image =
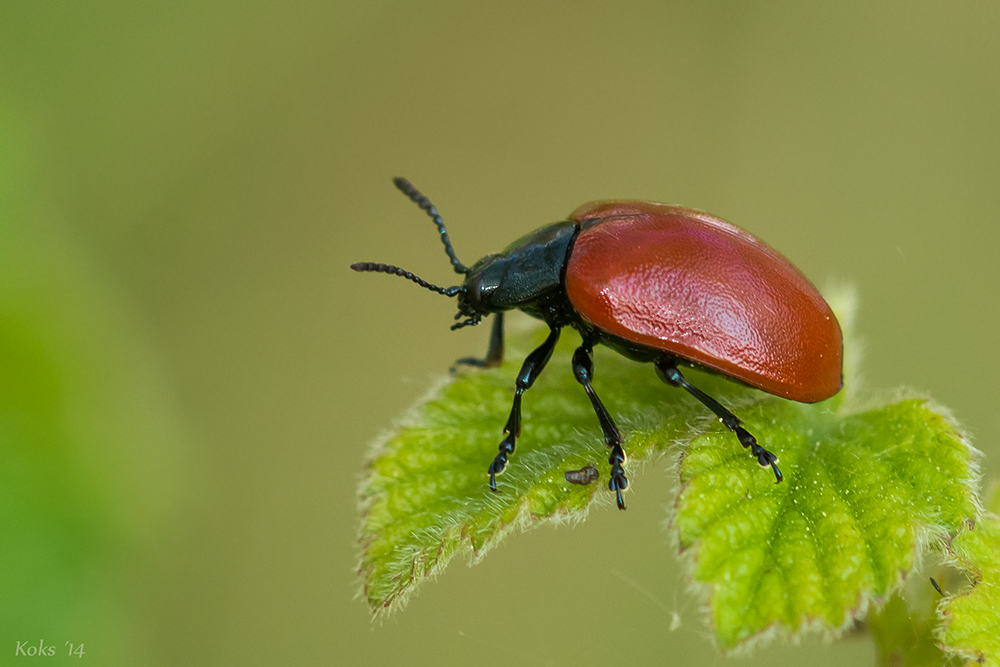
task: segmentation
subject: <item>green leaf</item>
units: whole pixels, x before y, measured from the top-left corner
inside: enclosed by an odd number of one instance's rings
[[[835,634],[863,616],[868,605],[890,594],[914,565],[921,545],[942,541],[976,514],[972,451],[955,427],[917,398],[861,412],[843,414],[825,404],[803,405],[769,398],[740,413],[750,432],[766,433],[767,446],[780,454],[786,482],[777,486],[749,470],[718,429],[692,440],[681,467],[682,486],[674,520],[682,551],[690,555],[692,576],[708,594],[711,618],[720,646],[730,649],[771,629],[797,632],[817,623]]]
[[[549,522],[580,520],[594,502],[613,505],[613,494],[607,489],[608,455],[592,406],[571,372],[571,355],[580,340],[574,332],[565,331],[545,371],[523,398],[523,425],[516,452],[498,481],[499,493],[489,491],[487,469],[496,455],[511,405],[515,378],[525,354],[543,341],[546,333],[537,329],[508,336],[508,361],[498,369],[461,371],[442,382],[393,435],[376,446],[362,491],[363,522],[361,531],[364,595],[377,612],[400,604],[421,580],[440,571],[461,548],[478,560],[507,533]],[[626,436],[627,474],[634,483],[638,463],[665,449],[677,439],[692,437],[691,419],[705,416],[703,409],[657,379],[651,367],[634,364],[603,348],[595,351],[595,386]],[[568,483],[564,472],[579,469],[594,464],[601,478],[588,486]],[[727,390],[724,400],[749,391],[722,380]]]
[[[1000,665],[1000,517],[987,512],[979,521],[964,529],[947,547],[952,563],[968,573],[972,585],[962,594],[946,598],[939,610],[945,623],[938,635],[946,651],[981,664]]]
[[[674,520],[684,551],[692,556],[694,579],[706,585],[720,642],[727,648],[776,624],[795,629],[815,619],[839,629],[874,596],[886,595],[913,564],[919,539],[946,535],[976,511],[971,492],[971,451],[950,424],[917,399],[857,414],[840,413],[846,392],[825,403],[808,406],[785,401],[719,377],[685,370],[691,382],[735,411],[759,440],[781,457],[786,482],[778,485],[702,405],[683,392],[659,382],[652,369],[600,348],[595,351],[595,388],[624,432],[630,489],[645,483],[637,474],[643,462],[691,442],[682,470],[683,491]],[[425,578],[440,573],[457,553],[477,561],[511,531],[580,520],[594,504],[614,507],[613,495],[607,488],[608,456],[593,409],[571,371],[570,359],[579,337],[566,331],[546,370],[524,397],[522,434],[496,494],[489,492],[487,469],[496,454],[513,396],[514,379],[525,355],[545,338],[544,330],[510,335],[509,361],[497,369],[460,371],[442,382],[393,432],[375,446],[362,488],[361,571],[365,597],[376,613],[399,607]],[[601,479],[585,487],[566,482],[566,471],[595,465]],[[853,376],[853,348],[845,348],[847,381]],[[845,329],[849,333],[849,311],[835,307]]]
[[[477,561],[508,533],[551,522],[560,523],[582,519],[593,504],[614,506],[614,495],[608,489],[608,455],[593,408],[571,371],[571,356],[580,339],[575,332],[565,331],[544,373],[524,396],[522,436],[504,474],[498,478],[499,494],[489,492],[487,470],[497,451],[511,406],[515,377],[526,354],[544,340],[546,332],[536,327],[508,335],[508,360],[500,369],[462,370],[443,381],[426,401],[417,406],[400,428],[375,447],[362,490],[361,571],[365,597],[377,612],[399,605],[421,580],[440,571],[462,549]],[[710,412],[683,392],[659,381],[651,365],[633,363],[605,348],[595,349],[595,387],[625,436],[626,470],[632,489],[637,485],[642,462],[715,426]],[[765,395],[719,377],[686,370],[687,378],[729,406],[751,405]],[[761,469],[733,436],[725,444],[762,483],[774,482],[771,472]],[[564,473],[594,464],[601,478],[589,485],[570,484]]]

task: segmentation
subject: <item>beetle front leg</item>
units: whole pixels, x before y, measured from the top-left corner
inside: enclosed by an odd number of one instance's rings
[[[516,379],[516,389],[512,409],[504,429],[505,436],[499,447],[499,452],[488,470],[490,478],[490,487],[492,491],[497,492],[495,477],[505,469],[509,457],[514,453],[516,440],[521,430],[521,397],[524,392],[531,387],[551,357],[560,334],[561,329],[557,327],[551,327],[549,335],[543,343],[527,356]]]
[[[466,357],[458,359],[455,363],[457,365],[465,365],[482,368],[489,368],[499,366],[502,364],[504,357],[504,316],[503,312],[496,312],[493,317],[493,322],[487,355],[482,359],[475,357]],[[452,368],[452,372],[456,369]]]
[[[573,354],[573,371],[576,379],[584,388],[598,417],[607,447],[612,450],[608,460],[611,467],[609,489],[615,492],[617,504],[620,510],[626,510],[622,492],[629,485],[622,466],[627,459],[621,446],[622,436],[610,414],[597,395],[591,384],[593,373],[592,344],[586,340]]]
[[[777,465],[778,457],[773,453],[759,445],[755,437],[742,427],[742,421],[715,400],[692,385],[686,380],[676,366],[676,362],[671,359],[660,359],[655,362],[657,374],[661,380],[673,386],[683,388],[707,407],[723,422],[726,427],[734,433],[745,448],[750,448],[751,453],[762,467],[770,466],[773,470],[778,484],[784,479]]]

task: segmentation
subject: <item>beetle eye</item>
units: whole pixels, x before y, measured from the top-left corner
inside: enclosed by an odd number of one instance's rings
[[[483,294],[483,282],[481,274],[476,274],[467,281],[463,287],[463,292],[459,294],[459,305],[460,313],[464,315],[470,315],[484,311],[484,305],[483,301],[484,295],[488,300],[488,295]]]

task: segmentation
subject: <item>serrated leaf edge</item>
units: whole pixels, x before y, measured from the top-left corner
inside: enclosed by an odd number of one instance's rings
[[[613,494],[597,493],[607,487],[598,480],[590,491],[590,497],[582,509],[571,510],[559,505],[551,515],[539,516],[531,514],[528,498],[522,498],[512,519],[500,523],[485,540],[479,550],[474,547],[464,528],[457,524],[444,529],[438,551],[439,556],[452,538],[457,540],[453,554],[446,559],[438,559],[429,570],[420,570],[420,562],[427,559],[414,558],[410,570],[411,583],[382,605],[370,605],[373,620],[381,620],[402,609],[417,594],[419,587],[411,585],[425,580],[434,581],[456,556],[463,555],[468,566],[478,565],[492,549],[512,533],[522,533],[548,525],[561,526],[573,526],[587,519],[592,508],[613,508],[615,503]],[[401,416],[393,421],[393,427],[380,432],[368,445],[364,466],[358,474],[358,506],[361,517],[357,536],[358,554],[356,570],[362,581],[353,598],[369,599],[368,592],[367,571],[364,564],[364,555],[376,535],[366,535],[364,530],[369,511],[381,494],[366,494],[373,464],[382,453],[384,446],[403,429],[420,423],[420,411],[428,402],[439,399],[441,393],[453,380],[453,376],[436,376],[428,391]],[[645,457],[630,456],[625,464],[626,474],[630,480],[638,479],[646,467],[656,463],[665,457],[672,459],[671,472],[675,470],[679,457],[670,455],[677,449],[684,451],[691,440],[705,432],[715,420],[708,418],[696,418],[685,424],[686,431],[682,437],[678,437],[658,448],[650,448]],[[641,432],[626,421],[623,426],[630,431],[623,444],[627,448],[632,433]],[[680,485],[675,483],[672,492]]]
[[[698,581],[694,576],[700,539],[685,548],[681,548],[679,531],[674,523],[683,491],[691,482],[680,482],[679,477],[674,500],[666,525],[672,546],[677,550],[679,560],[685,573],[687,593],[696,600],[706,626],[711,629],[711,639],[722,654],[745,657],[758,648],[779,639],[795,645],[811,634],[818,634],[826,641],[833,641],[841,637],[866,617],[872,604],[880,609],[896,593],[900,591],[908,575],[920,569],[924,558],[934,551],[944,552],[955,537],[942,527],[918,526],[912,552],[913,562],[909,571],[899,570],[895,581],[888,587],[884,596],[862,594],[857,606],[847,609],[843,623],[832,628],[821,618],[806,619],[796,629],[791,629],[776,620],[762,630],[742,639],[735,646],[725,647],[719,641],[714,622],[711,605],[713,588],[711,583]],[[919,400],[924,408],[940,416],[955,432],[969,454],[969,473],[963,483],[971,498],[976,515],[970,520],[979,521],[984,512],[980,496],[975,490],[979,487],[981,476],[979,463],[983,453],[972,445],[965,430],[955,418],[950,410],[936,403],[925,394],[904,387],[860,397],[855,394],[848,395],[835,412],[840,419],[907,400]],[[681,470],[688,450],[685,446],[676,461],[677,471]]]
[[[1000,522],[1000,516],[983,510],[976,519],[967,523],[958,534],[950,536],[943,545],[941,561],[943,565],[951,566],[964,572],[972,581],[966,589],[959,593],[946,594],[938,603],[936,610],[938,622],[934,630],[934,635],[942,651],[947,655],[956,656],[974,663],[982,664],[985,658],[982,651],[973,650],[951,646],[946,643],[946,633],[950,624],[955,618],[948,613],[949,604],[955,600],[973,594],[983,577],[981,568],[975,563],[957,554],[952,547],[952,543],[964,532],[973,530],[978,523],[988,518]]]

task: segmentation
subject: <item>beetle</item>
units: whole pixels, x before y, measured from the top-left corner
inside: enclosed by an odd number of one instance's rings
[[[546,366],[564,327],[577,329],[583,340],[572,356],[572,371],[591,402],[610,453],[610,488],[621,511],[626,508],[622,493],[628,487],[621,433],[593,387],[593,346],[602,344],[633,360],[653,363],[658,377],[667,384],[684,389],[719,418],[763,468],[770,466],[778,484],[783,480],[776,455],[760,445],[731,411],[687,381],[679,366],[701,368],[780,397],[810,404],[833,396],[842,388],[842,333],[835,315],[813,284],[783,256],[755,236],[717,217],[691,209],[645,201],[617,200],[590,202],[574,210],[566,220],[545,225],[468,267],[458,260],[437,207],[404,178],[395,178],[394,185],[433,219],[455,272],[465,277],[461,285],[441,288],[393,265],[365,262],[350,265],[354,271],[394,274],[447,297],[457,297],[458,310],[452,330],[479,324],[486,315],[494,316],[488,351],[483,359],[460,358],[459,363],[484,367],[499,365],[503,359],[503,313],[516,308],[547,323],[550,331],[545,341],[526,357],[516,379],[513,403],[496,457],[488,468],[490,490],[497,492],[496,478],[506,467],[521,432],[521,398]]]

